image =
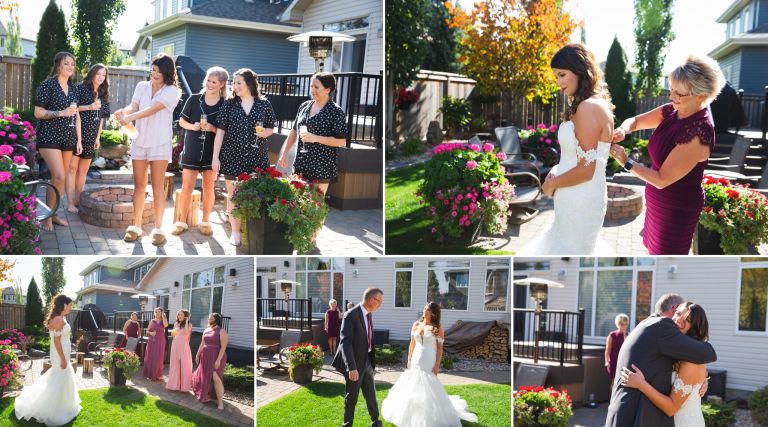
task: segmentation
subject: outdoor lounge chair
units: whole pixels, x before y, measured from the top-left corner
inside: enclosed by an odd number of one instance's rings
[[[750,148],[750,141],[740,136],[736,136],[729,156],[721,158],[710,158],[708,162],[707,170],[705,170],[705,175],[714,175],[735,180],[742,179],[745,177],[742,173],[746,162],[746,158]]]
[[[285,351],[292,346],[299,343],[301,335],[301,331],[290,331],[286,330],[281,332],[280,342],[266,346],[261,346],[262,348],[257,348],[257,369],[262,369],[263,373],[287,373],[287,359],[284,355]],[[259,356],[259,350],[270,353],[270,357],[264,358]],[[271,363],[273,365],[267,368],[261,367],[261,362]]]
[[[115,347],[117,343],[119,336],[117,333],[113,332],[107,336],[106,340],[100,341],[93,341],[87,345],[87,352],[94,354],[96,359],[97,363],[101,364],[104,354],[104,350]]]
[[[126,345],[122,348],[127,351],[133,352],[135,353],[138,346],[139,339],[135,337],[128,337],[127,340]]]
[[[510,222],[514,224],[523,224],[533,219],[540,212],[534,206],[541,193],[541,183],[540,179],[543,167],[543,163],[537,160],[534,154],[521,152],[517,128],[513,126],[495,128],[495,133],[501,150],[507,154],[507,159],[501,163],[507,172],[505,176],[515,187],[515,199],[509,204],[512,212]]]
[[[532,167],[535,167],[537,176],[541,178],[551,170],[552,166],[546,166],[535,154],[522,152],[521,144],[518,133],[518,129],[514,126],[494,128],[494,131],[501,150],[507,155],[507,159],[501,163],[509,170],[516,171],[521,168],[531,171]],[[546,150],[547,154],[556,158],[560,158],[557,150],[552,147],[546,147],[541,150]],[[543,157],[544,152],[540,152],[538,157]]]

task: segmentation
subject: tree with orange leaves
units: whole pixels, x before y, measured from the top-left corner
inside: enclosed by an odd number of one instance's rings
[[[467,13],[449,2],[445,3],[452,15],[451,26],[460,29],[463,34],[459,41],[459,60],[466,74],[477,81],[477,89],[484,95],[498,95],[508,99],[539,98],[546,103],[553,97],[557,89],[549,64],[551,57],[563,46],[568,43],[571,34],[578,26],[563,9],[561,0],[486,0],[475,2],[473,11]]]
[[[11,273],[16,262],[12,260],[0,258],[0,283],[7,282],[13,282],[11,275]]]

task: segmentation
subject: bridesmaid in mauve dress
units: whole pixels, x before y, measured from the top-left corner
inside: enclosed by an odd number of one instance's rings
[[[192,386],[195,396],[203,403],[207,402],[213,398],[217,401],[219,410],[223,410],[223,395],[224,391],[223,380],[224,370],[226,363],[226,349],[228,342],[227,332],[221,329],[222,315],[213,312],[208,318],[209,326],[204,332],[202,341],[196,355],[197,368],[192,379]]]
[[[611,155],[631,173],[646,181],[645,192],[646,214],[642,241],[651,255],[685,255],[689,253],[693,236],[704,202],[703,177],[709,156],[715,145],[715,132],[708,106],[719,93],[725,81],[717,62],[707,57],[689,56],[686,61],[671,72],[669,76],[671,102],[648,112],[626,120],[614,132],[613,142],[619,142],[632,131],[656,128],[649,141],[648,148],[652,163],[650,168],[636,163],[628,158],[623,148],[615,143],[611,148]]]
[[[126,321],[123,328],[123,332],[124,336],[120,346],[124,348],[127,344],[127,341],[129,337],[139,338],[141,329],[140,325],[138,321],[138,313],[132,312],[130,316],[130,319]]]
[[[175,325],[172,332],[173,336],[171,347],[169,373],[166,385],[166,389],[184,392],[188,392],[191,388],[192,368],[192,358],[190,346],[190,340],[192,329],[189,319],[190,315],[189,311],[183,309],[178,311]]]
[[[163,309],[158,307],[154,311],[155,318],[149,322],[148,333],[149,336],[144,358],[143,376],[151,380],[161,380],[163,377],[163,369],[166,345],[165,330],[169,324]]]

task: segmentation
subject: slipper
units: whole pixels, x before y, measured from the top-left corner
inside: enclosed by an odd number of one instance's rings
[[[165,235],[161,229],[157,228],[154,228],[150,234],[152,238],[152,244],[156,246],[162,245],[166,242],[166,238]]]
[[[229,239],[229,243],[233,246],[237,247],[241,246],[241,240],[240,236],[231,236]]]
[[[170,232],[174,235],[179,235],[181,234],[189,228],[188,224],[184,222],[180,221],[176,221],[174,224],[175,229]]]
[[[127,228],[124,237],[124,241],[129,242],[133,242],[138,240],[142,233],[142,229],[136,226],[132,225]]]
[[[201,222],[198,227],[200,233],[206,236],[210,236],[214,233],[213,232],[212,228],[209,222]]]

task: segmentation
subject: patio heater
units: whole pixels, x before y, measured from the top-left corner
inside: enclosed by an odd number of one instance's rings
[[[288,328],[289,316],[288,303],[291,291],[292,291],[293,287],[298,285],[301,283],[299,282],[283,279],[271,282],[274,284],[278,284],[284,294],[284,298],[285,302],[284,304],[285,308],[285,323],[286,331]]]
[[[535,319],[534,364],[538,363],[540,335],[542,326],[541,323],[541,313],[542,311],[541,304],[547,297],[549,287],[563,288],[565,286],[562,283],[542,278],[529,277],[529,278],[514,280],[513,283],[515,284],[528,286],[530,298],[534,301],[535,305],[534,311]]]
[[[354,37],[335,32],[323,31],[312,31],[295,35],[286,38],[290,41],[303,43],[309,48],[309,54],[315,61],[315,72],[319,72],[323,71],[324,65],[324,60],[330,55],[332,48],[334,42],[350,42],[355,40]]]
[[[149,294],[145,294],[139,293],[141,294],[136,294],[131,296],[132,299],[137,299],[140,305],[142,313],[144,311],[145,307],[149,300],[149,299],[153,299],[156,297],[154,296]]]

